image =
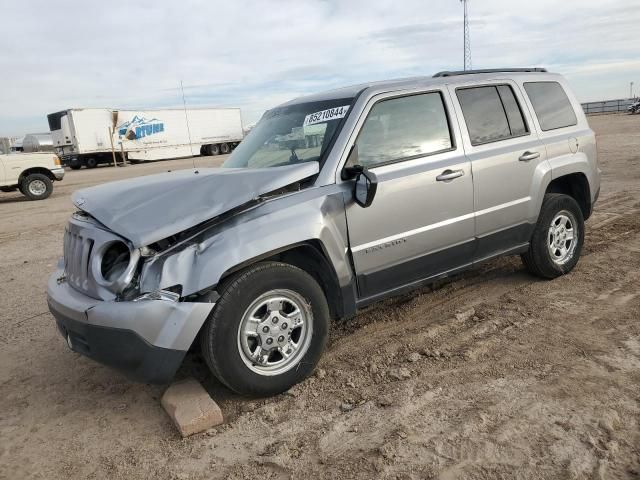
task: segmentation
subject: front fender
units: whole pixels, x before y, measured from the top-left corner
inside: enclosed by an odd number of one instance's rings
[[[226,272],[255,259],[265,258],[272,252],[284,250],[291,246],[313,240],[320,242],[334,269],[340,286],[349,285],[353,275],[346,253],[348,243],[343,194],[347,187],[334,184],[300,191],[268,201],[256,208],[247,211],[224,222],[211,231],[205,232],[172,254],[154,256],[143,265],[140,284],[140,292],[148,292],[173,286],[178,284],[182,285],[182,295],[187,296],[215,286]]]

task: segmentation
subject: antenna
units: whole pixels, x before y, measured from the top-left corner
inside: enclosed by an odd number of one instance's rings
[[[463,3],[464,13],[464,61],[463,63],[465,71],[471,69],[472,69],[471,54],[470,37],[468,15],[468,0],[459,0]]]
[[[182,95],[183,105],[188,135],[190,152],[192,157],[193,162],[193,166],[194,170],[196,168],[195,163],[195,158],[193,154],[191,137],[190,132],[189,122],[187,112],[185,96],[184,93],[183,82],[181,79],[180,84],[180,86]]]

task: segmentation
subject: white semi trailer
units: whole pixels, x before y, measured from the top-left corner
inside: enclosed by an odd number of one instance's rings
[[[198,155],[213,155],[229,153],[243,139],[243,132],[240,108],[204,108],[143,110],[118,110],[103,108],[86,108],[65,110],[47,115],[54,146],[64,165],[77,169],[83,166],[93,168],[99,164],[113,162],[113,151],[119,160],[123,152],[129,160],[145,161],[188,157]]]

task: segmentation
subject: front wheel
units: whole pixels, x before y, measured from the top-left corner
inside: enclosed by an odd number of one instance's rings
[[[20,186],[20,191],[31,200],[42,200],[47,198],[51,195],[53,188],[53,184],[50,178],[44,174],[34,173],[25,177]]]
[[[572,197],[562,194],[545,194],[539,218],[532,236],[528,251],[522,255],[523,262],[530,272],[543,278],[552,279],[570,272],[575,266],[579,259],[584,240],[584,221],[582,212],[578,204]]]
[[[201,333],[201,347],[206,363],[219,380],[237,393],[252,396],[267,396],[277,394],[287,390],[310,375],[313,371],[325,347],[329,329],[329,309],[322,289],[309,274],[292,265],[276,262],[263,262],[250,267],[221,286],[221,296]]]

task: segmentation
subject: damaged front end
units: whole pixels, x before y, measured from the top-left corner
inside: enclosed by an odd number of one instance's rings
[[[211,189],[219,195],[230,195],[229,185],[247,186],[247,180],[236,173],[194,172],[189,176],[181,172],[175,177],[169,176],[168,184],[176,188],[171,199],[157,182],[140,183],[140,188],[150,195],[163,191],[154,203],[148,199],[129,211],[124,208],[132,196],[140,195],[140,191],[109,187],[109,196],[103,186],[79,192],[73,200],[81,210],[73,214],[65,231],[64,256],[48,283],[48,305],[56,320],[58,328],[72,350],[123,371],[136,380],[157,383],[167,383],[175,373],[218,299],[214,281],[204,285],[193,278],[201,251],[211,251],[216,233],[239,220],[241,215],[263,204],[268,199],[301,189],[299,181],[318,171],[316,165],[312,170],[307,167],[300,169],[285,169],[284,180],[267,171],[259,188],[223,200],[224,206],[200,203],[206,198],[212,199]],[[192,182],[205,192],[187,193]],[[250,171],[256,184],[261,176]]]
[[[123,371],[136,380],[154,383],[166,383],[173,377],[199,330],[213,308],[213,303],[181,301],[180,294],[172,290],[141,293],[139,289],[140,278],[143,262],[142,249],[135,248],[130,242],[107,229],[85,212],[77,212],[71,218],[65,232],[64,257],[49,280],[48,291],[48,303],[59,330],[72,350]]]

